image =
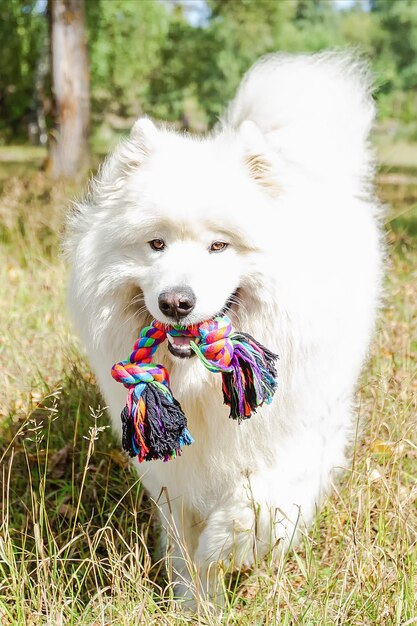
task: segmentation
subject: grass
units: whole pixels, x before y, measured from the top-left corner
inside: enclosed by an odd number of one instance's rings
[[[229,600],[221,616],[212,614],[204,602],[199,617],[179,611],[173,600],[172,591],[156,555],[155,511],[112,436],[98,390],[66,317],[65,306],[65,266],[59,255],[58,234],[66,201],[75,190],[57,185],[52,188],[42,174],[28,171],[24,179],[0,176],[0,458],[2,501],[0,513],[0,624],[5,625],[146,625],[221,624],[245,626],[266,625],[405,625],[417,623],[417,438],[416,434],[417,272],[417,179],[411,170],[384,169],[380,178],[382,196],[395,204],[386,224],[389,253],[386,302],[372,349],[372,356],[360,383],[358,412],[365,430],[356,443],[352,464],[317,517],[313,527],[296,552],[283,556],[279,563],[263,562],[256,570],[224,578]]]

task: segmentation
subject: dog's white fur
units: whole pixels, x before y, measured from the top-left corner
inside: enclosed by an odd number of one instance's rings
[[[71,258],[70,306],[108,406],[115,429],[120,431],[120,415],[127,391],[110,377],[110,366],[128,355],[140,328],[150,316],[169,322],[158,308],[158,294],[171,286],[188,285],[197,296],[196,306],[184,323],[206,320],[222,309],[230,294],[239,286],[239,305],[230,312],[236,328],[249,333],[279,354],[279,387],[273,402],[241,425],[228,419],[228,409],[222,403],[220,377],[209,373],[196,358],[179,360],[160,347],[158,360],[168,366],[174,393],[186,413],[195,442],[176,461],[135,464],[146,488],[155,500],[170,500],[160,515],[167,527],[172,521],[202,575],[211,561],[234,559],[235,565],[252,564],[255,553],[262,557],[279,538],[288,546],[297,523],[308,524],[329,484],[332,470],[345,465],[345,449],[355,425],[354,389],[369,346],[381,282],[381,248],[376,216],[379,208],[372,195],[372,157],[367,142],[374,114],[366,68],[349,55],[331,53],[311,56],[272,55],[260,61],[246,76],[224,119],[212,134],[204,138],[180,134],[143,118],[137,121],[130,135],[108,158],[87,196],[70,219],[68,246]],[[219,239],[230,244],[223,253],[209,254],[210,243]],[[153,251],[147,241],[162,238],[168,247],[162,252]],[[179,558],[174,564],[180,577],[186,575]]]

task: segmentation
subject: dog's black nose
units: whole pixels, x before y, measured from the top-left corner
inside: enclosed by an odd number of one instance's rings
[[[194,309],[196,301],[195,293],[188,287],[184,286],[180,286],[161,292],[158,298],[158,304],[161,311],[164,315],[178,319],[187,316]]]

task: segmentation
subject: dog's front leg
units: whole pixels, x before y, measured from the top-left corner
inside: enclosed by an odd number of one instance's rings
[[[277,475],[269,470],[243,476],[242,484],[213,508],[200,535],[194,559],[199,577],[200,592],[218,605],[223,605],[225,592],[223,573],[238,569],[252,567],[268,554],[273,556],[290,546],[303,523],[300,507],[288,493],[277,489]]]
[[[263,479],[255,480],[249,476],[243,476],[243,484],[219,504],[213,508],[200,535],[197,549],[195,553],[195,563],[199,576],[200,590],[216,604],[222,605],[224,601],[224,592],[222,588],[221,571],[247,567],[251,567],[277,544],[277,540],[284,536],[284,528],[281,523],[281,516],[268,505],[263,495],[256,492],[256,483],[262,484]]]

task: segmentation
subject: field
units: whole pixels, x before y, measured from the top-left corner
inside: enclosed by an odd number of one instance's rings
[[[387,268],[385,299],[368,364],[358,391],[358,434],[352,461],[299,548],[277,563],[263,562],[255,571],[223,576],[228,591],[228,602],[221,616],[213,614],[203,601],[199,616],[180,612],[173,601],[171,586],[153,552],[157,541],[154,506],[144,495],[133,472],[111,434],[100,395],[70,325],[65,308],[66,267],[59,251],[59,234],[68,200],[78,190],[64,185],[51,185],[37,168],[42,152],[22,153],[18,150],[0,152],[0,475],[2,494],[0,517],[0,624],[5,625],[142,625],[223,624],[244,626],[267,625],[417,625],[417,310],[417,169],[405,165],[380,168],[379,195],[393,205],[386,214]]]

